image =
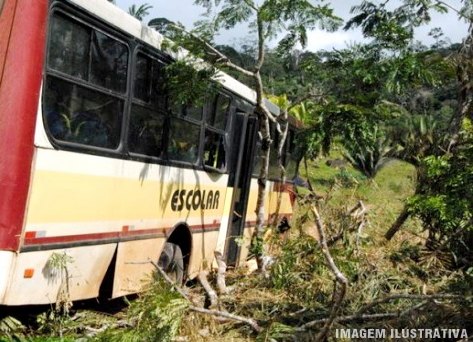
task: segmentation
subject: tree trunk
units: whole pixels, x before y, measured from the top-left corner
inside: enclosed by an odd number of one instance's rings
[[[324,225],[316,206],[312,205],[311,209],[315,219],[315,226],[319,235],[319,245],[324,256],[328,267],[334,276],[336,281],[340,286],[335,286],[333,296],[333,302],[329,317],[322,328],[318,333],[314,341],[320,342],[325,341],[336,318],[340,310],[348,288],[348,280],[335,263],[334,259],[332,257],[327,244],[327,238],[326,240]]]
[[[271,141],[269,125],[269,121],[266,115],[260,114],[260,133],[262,138],[261,145],[261,167],[258,179],[258,194],[255,212],[257,217],[255,230],[252,239],[252,251],[255,253],[258,269],[262,274],[266,272],[264,260],[264,246],[263,239],[265,227],[265,210],[266,188],[269,165],[269,158]]]
[[[400,214],[396,220],[387,232],[386,231],[385,237],[387,240],[391,240],[393,236],[397,233],[408,218],[410,214],[406,206],[405,206]]]
[[[285,122],[281,137],[280,137],[278,146],[277,155],[278,164],[280,171],[280,182],[283,187],[286,182],[286,170],[284,165],[283,152],[285,145],[289,128],[289,124],[287,121],[288,113],[286,109],[282,118]],[[274,220],[272,223],[273,227],[277,226],[279,222],[278,218],[282,201],[282,196],[283,192],[281,187],[278,193],[276,208],[274,215]]]
[[[458,102],[457,109],[451,120],[449,128],[450,141],[449,142],[448,151],[450,151],[457,143],[463,120],[463,119],[469,115],[473,119],[473,72],[471,62],[473,58],[473,24],[470,24],[467,38],[465,39],[459,52],[457,71],[457,80],[459,85]]]

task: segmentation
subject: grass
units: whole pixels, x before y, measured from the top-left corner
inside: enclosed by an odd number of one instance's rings
[[[342,315],[354,314],[366,304],[391,294],[422,294],[450,292],[471,296],[472,288],[461,273],[444,270],[436,264],[422,262],[424,237],[419,222],[410,218],[392,241],[385,241],[384,234],[403,208],[404,200],[413,193],[415,170],[410,165],[397,161],[391,161],[371,182],[347,164],[343,169],[327,166],[324,159],[309,165],[308,177],[318,194],[325,198],[320,203],[322,217],[329,234],[337,231],[346,218],[346,212],[361,199],[368,208],[369,224],[363,232],[360,246],[356,247],[354,233],[346,233],[341,240],[331,247],[331,252],[338,266],[349,280],[349,289],[343,304]],[[308,213],[308,205],[300,204],[296,209],[289,237],[284,239],[274,234],[271,239],[272,253],[276,260],[267,279],[255,274],[246,275],[246,270],[242,268],[227,272],[227,284],[235,289],[231,294],[220,297],[220,309],[236,314],[256,319],[265,330],[258,337],[246,325],[231,321],[219,321],[212,317],[187,311],[183,316],[177,338],[164,340],[199,341],[271,341],[313,340],[316,331],[308,332],[294,337],[291,328],[315,319],[327,317],[332,300],[333,276],[325,265],[324,259],[314,238],[307,234],[313,225],[313,220]],[[471,303],[462,307],[448,302],[441,306],[426,306],[424,311],[400,320],[379,321],[374,323],[354,322],[338,327],[374,327],[378,328],[439,327],[467,328],[472,332],[473,313]],[[141,295],[128,311],[128,316],[149,318],[141,319],[139,327],[142,331],[108,331],[97,339],[106,340],[112,335],[117,341],[125,337],[132,342],[144,332],[150,332],[150,340],[163,340],[161,336],[154,336],[157,324],[162,324],[161,330],[168,332],[167,311],[173,308],[166,305],[168,287],[156,283],[162,287]],[[419,302],[400,300],[373,309],[367,313],[386,312],[399,312]],[[192,296],[202,296],[202,290],[197,286],[188,290]],[[84,319],[75,323],[96,327],[85,314]],[[94,317],[96,322],[107,321],[112,317]],[[125,313],[118,313],[116,320],[123,319]],[[306,176],[302,169],[302,177]]]
[[[405,200],[413,194],[415,182],[415,169],[411,165],[397,160],[393,160],[377,174],[374,180],[368,180],[359,172],[354,169],[348,164],[342,168],[334,168],[326,165],[327,158],[309,164],[308,178],[304,170],[301,171],[302,175],[310,180],[316,193],[324,197],[331,197],[325,209],[347,209],[352,207],[361,199],[370,210],[370,224],[367,231],[376,235],[383,235],[397,217],[403,207]],[[407,222],[410,227],[416,226],[416,222]],[[336,154],[329,157],[335,158]]]

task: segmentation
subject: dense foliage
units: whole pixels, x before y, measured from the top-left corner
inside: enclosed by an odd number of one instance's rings
[[[450,250],[453,254],[456,266],[468,269],[473,266],[473,255],[472,251],[473,241],[473,193],[472,189],[473,179],[473,127],[470,120],[464,120],[460,143],[456,148],[455,153],[449,153],[439,156],[429,156],[422,160],[422,166],[425,170],[425,178],[421,184],[418,194],[410,198],[408,202],[410,211],[422,219],[425,229],[428,229],[430,239],[438,244],[434,247]]]
[[[173,99],[180,104],[198,101],[209,92],[209,80],[217,76],[219,67],[258,91],[258,103],[255,113],[264,121],[262,95],[269,96],[304,125],[297,138],[297,160],[306,167],[298,172],[314,185],[315,192],[299,189],[298,207],[290,232],[280,235],[269,229],[253,245],[256,256],[267,246],[274,262],[266,278],[238,270],[229,272],[227,278],[233,292],[220,297],[219,309],[254,319],[261,325],[261,331],[253,331],[240,321],[224,320],[220,321],[191,312],[190,307],[205,296],[198,286],[187,290],[192,294],[190,302],[161,279],[129,306],[127,315],[107,324],[85,321],[80,328],[63,312],[54,321],[43,315],[37,320],[38,330],[45,336],[69,330],[74,337],[88,333],[91,339],[106,341],[170,341],[189,335],[188,340],[235,339],[265,341],[313,340],[335,302],[336,274],[327,264],[310,209],[314,204],[319,208],[335,262],[349,281],[349,289],[337,314],[346,321],[335,322],[336,327],[371,328],[463,327],[472,333],[473,235],[473,47],[473,28],[463,44],[448,44],[439,29],[433,28],[434,45],[425,46],[414,40],[414,29],[430,21],[432,11],[446,12],[449,8],[443,1],[423,0],[405,0],[396,8],[364,0],[352,9],[353,17],[345,23],[345,29],[359,27],[369,41],[365,44],[355,44],[339,50],[310,52],[297,49],[307,44],[307,30],[319,27],[333,32],[342,23],[329,7],[331,3],[287,0],[244,1],[195,0],[207,10],[207,16],[191,33],[161,17],[150,22],[191,51],[192,55],[167,67],[169,91],[176,94]],[[257,33],[257,40],[249,39],[238,47],[223,45],[213,48],[214,37],[219,30],[233,28],[240,23],[249,23]],[[0,320],[0,332],[9,338],[27,338],[26,328],[10,316]],[[365,201],[368,209],[362,225],[353,216],[349,206]],[[471,1],[463,1],[457,15],[471,24]],[[386,241],[383,235],[393,221],[394,233],[405,225],[393,241]],[[129,9],[140,20],[150,8],[147,4]],[[268,128],[261,136],[274,148]],[[280,38],[276,47],[268,49],[267,44],[272,38]],[[306,322],[321,320],[305,331],[302,327]],[[260,184],[264,184],[267,174],[260,177]],[[203,66],[197,58],[209,61]],[[406,221],[410,215],[418,220]]]

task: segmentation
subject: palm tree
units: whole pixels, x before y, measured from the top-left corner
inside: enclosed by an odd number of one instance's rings
[[[344,143],[345,150],[344,155],[347,160],[354,168],[362,173],[369,179],[373,179],[380,170],[387,164],[394,149],[388,140],[383,137],[377,126],[358,131],[356,135],[354,131]]]
[[[141,21],[143,20],[143,18],[149,14],[149,10],[153,8],[153,6],[147,3],[141,4],[143,5],[138,6],[134,4],[128,8],[128,13],[136,18]]]

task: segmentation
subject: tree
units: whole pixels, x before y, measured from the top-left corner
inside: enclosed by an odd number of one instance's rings
[[[304,0],[267,0],[259,2],[251,0],[238,1],[226,0],[196,0],[195,3],[204,7],[207,11],[207,19],[200,22],[192,32],[186,33],[179,28],[172,37],[176,42],[190,50],[194,56],[202,58],[213,67],[233,70],[247,77],[252,81],[256,94],[255,114],[259,117],[261,146],[261,167],[258,179],[259,190],[256,210],[257,218],[255,233],[252,242],[253,250],[256,254],[259,270],[264,271],[263,245],[262,241],[264,232],[265,212],[264,204],[265,200],[270,148],[272,140],[270,130],[270,122],[274,123],[280,133],[282,132],[279,122],[267,108],[264,101],[265,89],[261,72],[266,58],[266,43],[280,34],[285,33],[284,37],[278,41],[278,49],[283,53],[291,51],[299,44],[304,48],[307,42],[307,31],[317,27],[331,31],[339,27],[341,20],[333,14],[332,9],[321,1],[311,2]],[[230,29],[241,23],[248,23],[253,28],[256,35],[256,57],[252,66],[243,67],[234,62],[211,44],[216,33],[223,29]]]
[[[353,9],[359,12],[346,26],[361,26],[364,34],[375,39],[382,47],[405,50],[413,34],[413,28],[430,20],[429,11],[434,10],[445,12],[449,9],[457,13],[460,19],[467,21],[470,25],[468,33],[461,46],[450,62],[455,69],[458,88],[457,108],[452,114],[448,127],[442,132],[429,132],[426,119],[418,121],[420,137],[413,138],[408,134],[403,142],[402,157],[417,167],[417,183],[415,195],[409,199],[406,207],[385,236],[389,239],[397,232],[410,214],[420,217],[429,233],[430,240],[439,240],[438,236],[447,236],[453,232],[456,238],[467,235],[472,225],[468,215],[470,209],[460,205],[455,207],[450,203],[462,203],[463,199],[471,197],[471,189],[459,196],[457,185],[463,184],[460,188],[464,190],[463,185],[470,189],[465,183],[463,168],[470,168],[465,154],[471,147],[471,142],[462,131],[462,127],[473,111],[473,89],[472,85],[473,65],[471,61],[473,57],[473,20],[471,2],[464,0],[464,7],[458,11],[443,1],[427,1],[404,1],[402,5],[393,11],[388,11],[383,4],[377,6],[367,1]],[[412,64],[412,57],[400,61],[403,69]],[[457,213],[457,208],[461,208],[462,214]],[[438,139],[443,133],[446,139]],[[406,81],[400,77],[401,82]]]
[[[355,136],[346,137],[343,143],[345,150],[344,156],[353,167],[369,179],[373,179],[380,170],[387,165],[388,162],[393,149],[390,144],[380,132],[378,126],[372,126],[368,124],[367,127],[360,126],[361,129],[359,129]]]
[[[141,21],[149,14],[149,10],[153,8],[153,6],[147,3],[138,6],[134,4],[128,8],[128,13],[133,16],[137,19]]]

